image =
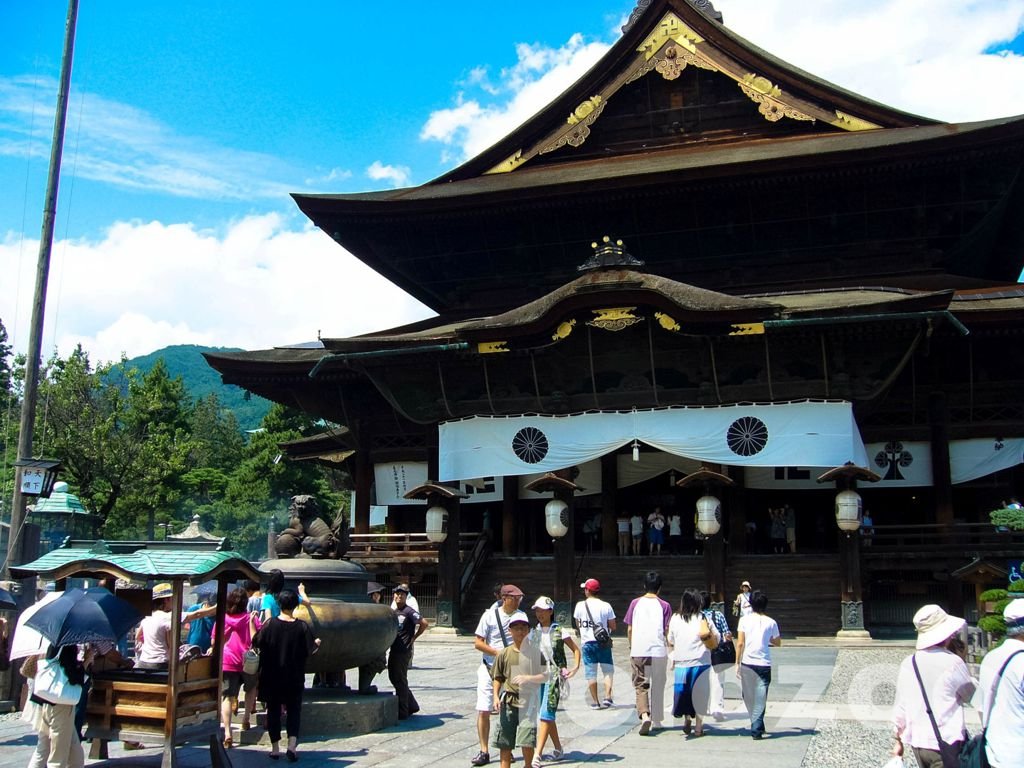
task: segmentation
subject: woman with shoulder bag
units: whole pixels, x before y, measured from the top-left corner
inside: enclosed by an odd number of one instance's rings
[[[38,661],[30,700],[36,707],[34,726],[38,735],[37,746],[27,768],[83,768],[85,759],[84,753],[74,721],[76,708],[86,676],[84,667],[78,658],[78,645],[67,645],[59,648],[51,647],[44,660]]]
[[[721,639],[717,647],[711,651],[711,657],[712,669],[710,673],[710,702],[709,706],[710,714],[717,723],[724,720],[725,705],[724,696],[724,675],[728,668],[735,663],[736,650],[733,641],[733,636],[726,619],[722,613],[711,608],[711,599],[708,592],[702,590],[701,594],[703,609],[703,613],[709,624],[717,630]]]
[[[260,626],[257,616],[247,610],[248,596],[244,589],[236,588],[228,594],[224,622],[224,641],[222,655],[222,666],[224,685],[221,702],[221,718],[224,731],[223,746],[230,749],[233,745],[231,726],[232,716],[237,707],[240,688],[244,681],[246,686],[245,711],[242,722],[243,731],[247,729],[252,711],[255,705],[255,674],[247,679],[244,675],[244,657],[253,644],[253,639]]]
[[[902,756],[906,745],[912,746],[919,768],[960,768],[959,753],[965,739],[965,721],[963,706],[973,695],[976,685],[965,662],[966,646],[960,636],[966,623],[964,619],[948,615],[940,606],[931,604],[923,607],[912,618],[917,632],[916,652],[902,662],[897,677],[893,716],[896,740],[892,752],[893,756]]]
[[[699,591],[688,588],[682,595],[678,613],[672,614],[666,639],[670,650],[669,658],[674,667],[673,706],[673,718],[685,717],[683,731],[689,736],[691,732],[691,718],[695,721],[693,737],[704,736],[703,717],[708,712],[711,654],[706,641],[709,634],[713,635],[716,630],[710,626],[701,612],[702,601]]]

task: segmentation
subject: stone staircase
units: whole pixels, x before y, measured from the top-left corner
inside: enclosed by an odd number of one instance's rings
[[[839,575],[838,555],[748,555],[732,557],[726,568],[727,612],[741,581],[746,580],[769,594],[768,614],[777,620],[784,636],[805,635],[833,635],[840,628]],[[602,584],[601,597],[612,605],[620,619],[618,635],[625,635],[625,628],[621,621],[631,600],[642,593],[644,576],[650,570],[659,570],[663,579],[662,597],[676,610],[682,591],[689,587],[706,589],[702,556],[648,556],[626,557],[587,554],[579,566],[577,584],[588,578],[597,578]],[[552,557],[506,557],[493,554],[482,567],[462,612],[462,628],[471,634],[483,611],[493,604],[492,587],[495,582],[514,583],[525,592],[523,607],[527,609],[539,595],[553,596],[554,562]],[[582,590],[578,590],[573,601],[583,598]],[[730,624],[736,622],[729,614]]]

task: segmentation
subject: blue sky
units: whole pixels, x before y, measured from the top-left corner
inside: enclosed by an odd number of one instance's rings
[[[401,5],[329,2],[136,2],[81,0],[45,342],[64,353],[80,342],[99,360],[144,353],[172,342],[257,347],[375,330],[430,314],[309,226],[288,197],[289,191],[350,192],[423,183],[488,146],[549,101],[587,69],[614,40],[633,2],[605,0],[573,5],[529,0],[511,4],[457,2]],[[821,0],[805,8],[784,0],[715,0],[728,26],[779,57],[860,93],[907,110],[956,122],[1024,113],[1024,47],[1020,33],[1024,0]],[[20,349],[25,344],[66,6],[63,0],[3,0],[0,4],[0,255],[0,316]]]

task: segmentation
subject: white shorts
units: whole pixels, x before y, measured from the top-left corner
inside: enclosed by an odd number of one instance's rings
[[[477,692],[476,711],[491,713],[494,699],[492,678],[490,672],[490,667],[480,662],[477,671]]]

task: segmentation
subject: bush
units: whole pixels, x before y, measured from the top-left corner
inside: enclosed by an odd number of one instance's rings
[[[994,602],[1005,599],[1009,593],[1004,589],[989,589],[980,594],[980,601],[985,602]]]
[[[1024,509],[1011,507],[1007,507],[990,512],[990,517],[992,524],[998,528],[1004,528],[1017,531],[1024,531]]]
[[[1009,585],[1008,590],[1009,593],[1018,593],[1016,594],[1024,593],[1024,578],[1013,582]]]
[[[1002,637],[1006,632],[1006,626],[1002,615],[987,614],[978,621],[978,627],[982,630],[998,637]]]

